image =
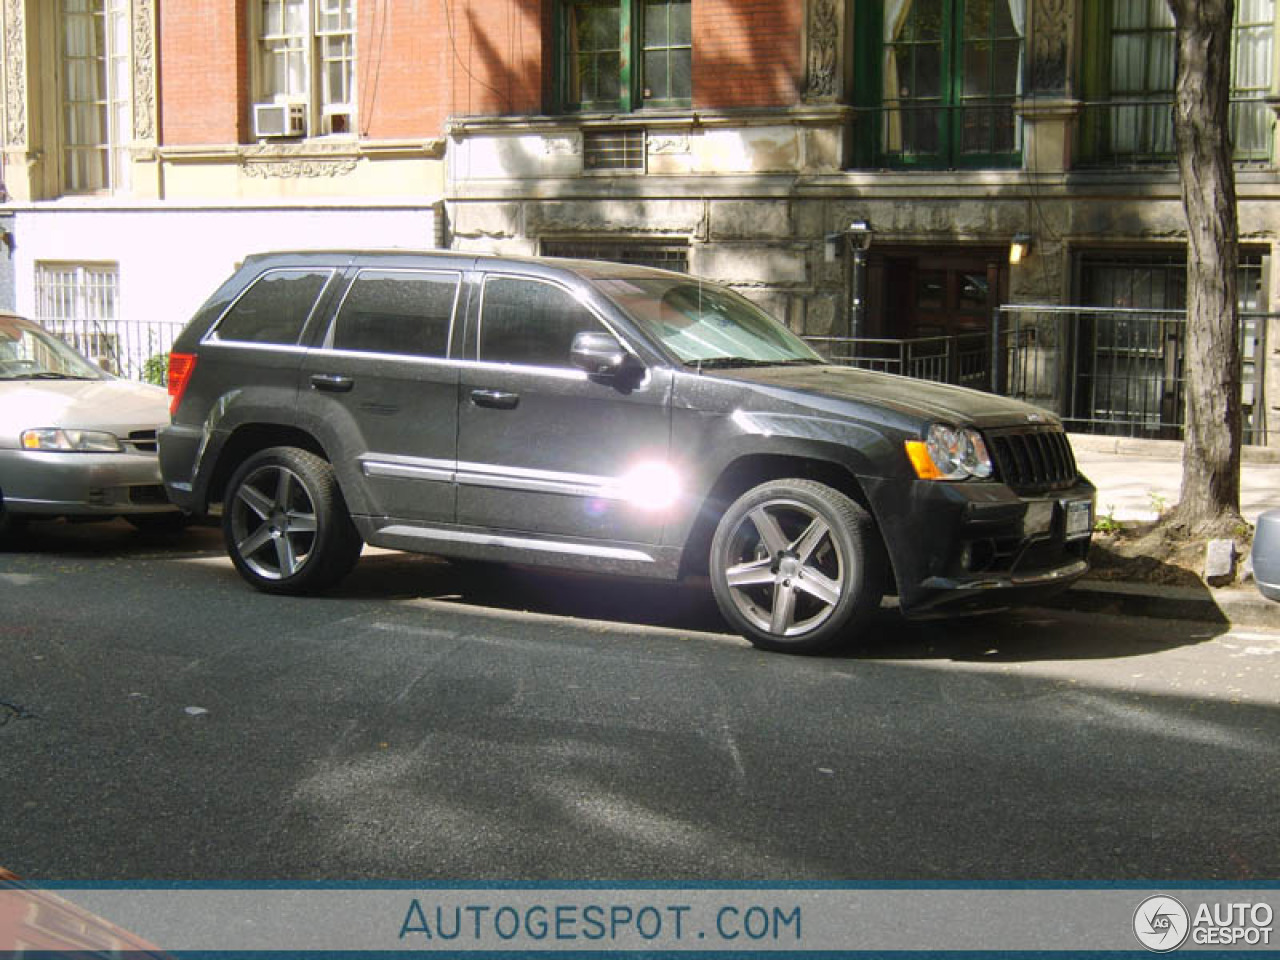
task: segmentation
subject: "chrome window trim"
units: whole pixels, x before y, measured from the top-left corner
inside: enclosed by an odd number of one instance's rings
[[[336,307],[322,343],[317,349],[334,354],[366,357],[395,358],[414,360],[450,360],[458,316],[458,308],[463,287],[464,272],[430,268],[364,266],[357,269]],[[456,278],[453,302],[451,307],[445,355],[441,357],[419,354],[395,354],[373,351],[338,349],[332,346],[335,330],[349,296],[362,275],[368,272],[443,276]]]
[[[201,342],[200,346],[216,346],[222,348],[238,350],[269,351],[268,352],[305,354],[309,351],[307,347],[297,344],[288,345],[265,343],[258,343],[247,341],[221,340],[206,340]]]

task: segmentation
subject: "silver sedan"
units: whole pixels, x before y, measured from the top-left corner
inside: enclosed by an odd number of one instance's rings
[[[0,538],[31,517],[110,518],[122,516],[139,526],[180,526],[183,516],[165,496],[159,472],[156,441],[157,428],[168,421],[167,393],[161,388],[112,377],[33,322],[0,312]]]

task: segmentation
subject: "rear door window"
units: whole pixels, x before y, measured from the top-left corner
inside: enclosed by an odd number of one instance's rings
[[[217,340],[259,344],[296,345],[307,321],[333,273],[327,269],[284,269],[269,271],[260,276],[229,310],[216,329]]]
[[[335,319],[327,345],[334,350],[438,358],[447,357],[461,278],[457,273],[404,270],[377,270],[365,269],[356,276]]]

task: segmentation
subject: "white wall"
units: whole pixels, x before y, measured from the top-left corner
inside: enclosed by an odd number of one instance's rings
[[[261,208],[79,208],[54,204],[17,210],[15,225],[16,308],[21,315],[35,315],[34,265],[38,262],[114,262],[120,266],[120,320],[143,323],[185,323],[246,255],[273,250],[431,248],[434,244],[434,219],[431,207]]]

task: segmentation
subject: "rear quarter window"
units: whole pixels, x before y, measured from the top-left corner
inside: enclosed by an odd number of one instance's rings
[[[217,340],[261,344],[295,345],[333,271],[312,269],[284,269],[269,271],[261,275],[235,303],[218,324],[215,333]]]

